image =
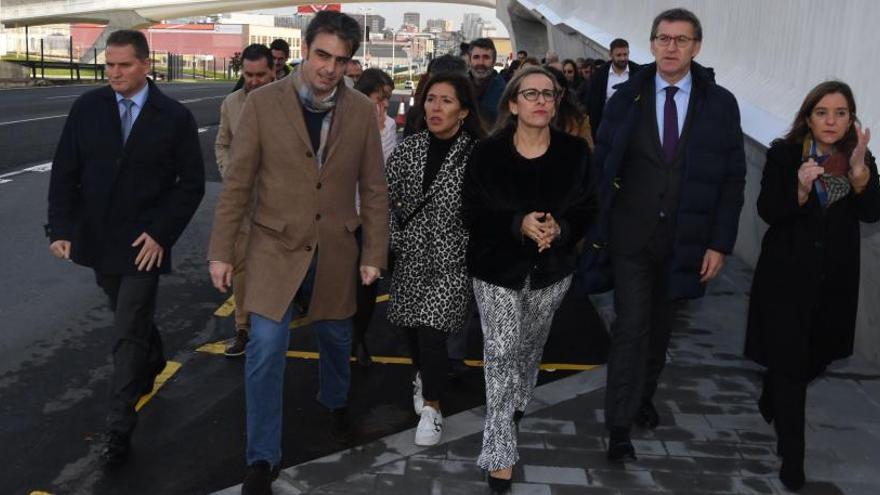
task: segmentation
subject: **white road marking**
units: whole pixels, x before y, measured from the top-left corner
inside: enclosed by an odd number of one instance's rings
[[[67,114],[63,114],[59,115],[49,116],[28,119],[16,120],[14,121],[0,122],[0,126],[4,126],[30,122],[58,118],[67,117]]]
[[[180,103],[185,104],[199,102],[201,101],[215,99],[224,98],[228,95],[216,95],[214,96],[210,96],[198,98],[179,100]]]
[[[79,94],[75,94],[73,95],[67,95],[55,96],[45,97],[45,99],[50,100],[57,99],[61,99],[76,98],[80,96]]]
[[[31,172],[43,173],[50,171],[52,167],[52,162],[45,162],[47,163],[40,164],[22,169],[22,170],[15,171],[0,175],[0,184],[11,182],[13,181],[9,178],[19,175]]]

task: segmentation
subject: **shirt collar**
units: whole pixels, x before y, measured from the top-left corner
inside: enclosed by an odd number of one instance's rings
[[[620,77],[624,74],[629,74],[630,70],[629,65],[629,63],[627,63],[626,67],[622,74],[618,74],[618,73],[614,71],[614,66],[613,62],[612,62],[609,67],[609,73],[610,75],[614,75]]]
[[[692,84],[692,74],[690,70],[685,76],[674,85],[679,88],[679,93],[688,94],[691,92]],[[658,74],[660,73],[655,73],[655,87],[658,94],[664,91],[666,87],[671,85]]]
[[[143,109],[145,103],[147,99],[149,91],[149,83],[147,83],[141,90],[130,98],[138,108]],[[118,103],[119,103],[126,98],[119,93],[115,91],[115,95]]]

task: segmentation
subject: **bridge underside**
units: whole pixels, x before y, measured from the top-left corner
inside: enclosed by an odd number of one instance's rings
[[[1,22],[6,28],[62,23],[78,23],[85,22],[101,24],[115,24],[121,21],[130,24],[124,27],[141,28],[168,19],[200,15],[234,12],[312,4],[339,3],[338,1],[317,0],[193,0],[181,2],[173,0],[157,0],[123,1],[95,0],[89,2],[13,0],[4,2],[4,17]],[[461,4],[496,9],[496,0],[413,0],[417,3],[438,3]],[[375,0],[347,0],[343,3],[375,3]],[[384,3],[400,2],[405,0],[380,0]]]

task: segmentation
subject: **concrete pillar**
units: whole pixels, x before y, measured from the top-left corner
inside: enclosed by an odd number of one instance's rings
[[[112,32],[122,29],[140,29],[156,23],[147,19],[132,11],[126,12],[118,12],[112,13],[109,17],[109,21],[101,33],[96,39],[94,43],[85,51],[79,60],[80,63],[99,63],[95,58],[95,50],[97,47],[98,58],[100,59],[106,47],[106,43],[107,39]]]

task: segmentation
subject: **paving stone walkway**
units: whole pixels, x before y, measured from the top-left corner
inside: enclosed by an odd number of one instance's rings
[[[513,495],[642,494],[787,493],[777,478],[779,466],[772,428],[763,422],[756,407],[759,368],[741,357],[751,268],[733,258],[703,300],[690,303],[677,319],[667,364],[655,402],[661,417],[661,426],[652,431],[632,431],[638,461],[624,466],[607,463],[603,413],[605,370],[601,367],[540,386],[521,424],[519,438],[520,461],[514,470]],[[484,412],[481,407],[446,418],[443,444],[426,449],[413,445],[413,430],[283,470],[273,487],[276,494],[487,494],[484,475],[474,463],[480,448]],[[823,495],[880,495],[880,369],[853,362],[841,362],[808,390],[806,473],[809,482],[800,493]],[[598,299],[602,314],[610,314],[607,297]],[[239,494],[241,487],[231,487],[218,494]]]

